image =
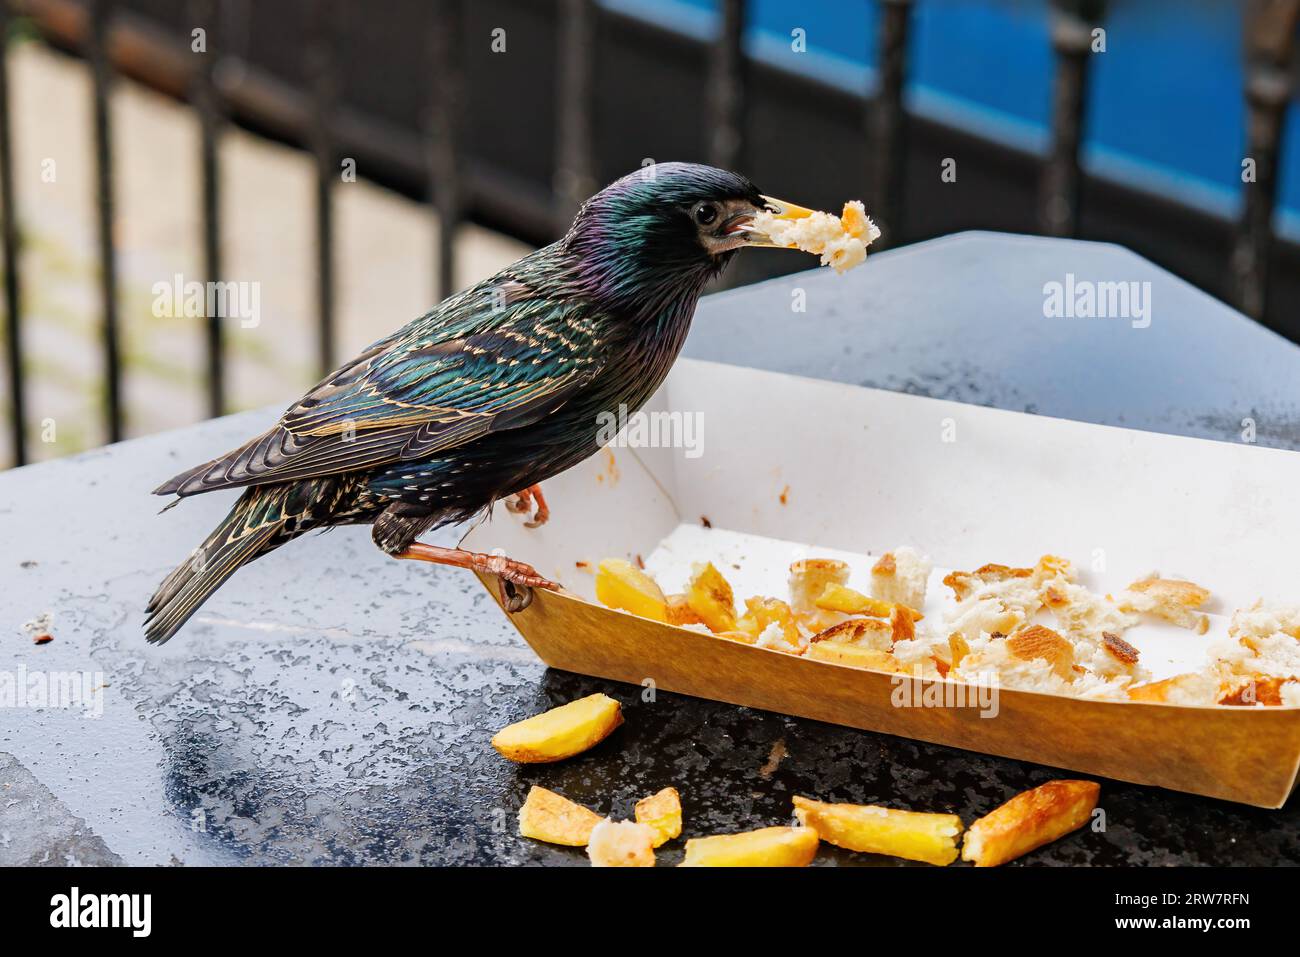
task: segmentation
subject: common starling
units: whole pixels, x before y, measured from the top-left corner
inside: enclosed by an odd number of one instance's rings
[[[784,219],[807,215],[809,210],[763,196],[745,176],[701,165],[670,163],[645,167],[614,182],[583,204],[566,236],[458,294],[376,343],[321,381],[283,414],[275,427],[228,454],[178,475],[156,489],[155,494],[185,496],[227,488],[246,487],[228,515],[195,552],[163,581],[147,607],[147,640],[164,643],[237,568],[311,530],[370,523],[375,544],[390,556],[469,568],[499,576],[509,608],[523,607],[532,588],[557,588],[529,565],[508,558],[422,544],[415,540],[429,529],[471,518],[501,499],[513,499],[513,510],[531,510],[535,525],[549,516],[538,484],[597,452],[600,413],[639,409],[659,387],[680,351],[701,292],[743,245],[774,245],[752,229],[752,217],[764,207]]]

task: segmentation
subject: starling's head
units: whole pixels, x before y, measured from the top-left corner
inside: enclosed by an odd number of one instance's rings
[[[760,209],[774,210],[775,201],[763,196],[749,179],[735,173],[703,165],[673,162],[650,165],[621,178],[590,198],[582,207],[563,242],[568,249],[578,254],[605,291],[638,294],[648,286],[668,288],[675,284],[697,289],[719,272],[739,247],[756,244],[746,230]],[[805,214],[809,211],[790,206]]]

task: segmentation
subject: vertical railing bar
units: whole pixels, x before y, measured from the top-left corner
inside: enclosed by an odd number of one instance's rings
[[[580,205],[595,190],[594,136],[593,131],[596,10],[592,0],[563,0],[560,7],[558,110],[556,149],[556,166],[553,186],[556,199],[556,230],[565,231]]]
[[[106,396],[107,435],[110,442],[120,441],[124,429],[121,389],[121,356],[118,322],[116,260],[114,241],[114,213],[112,143],[109,98],[112,77],[109,59],[108,35],[113,13],[113,0],[88,0],[89,27],[87,34],[93,79],[93,116],[96,169],[100,287]]]
[[[722,0],[720,29],[710,62],[708,153],[709,162],[716,167],[736,171],[742,166],[744,143],[744,127],[747,105],[745,66],[742,43],[746,12],[746,0]]]
[[[1234,241],[1231,263],[1234,300],[1241,312],[1259,321],[1266,315],[1269,262],[1273,241],[1273,220],[1278,184],[1278,161],[1293,84],[1289,65],[1295,49],[1297,22],[1300,17],[1300,0],[1256,1],[1243,11],[1246,55],[1247,159],[1253,162],[1253,179],[1243,182],[1243,206]],[[1294,336],[1294,328],[1282,330]]]
[[[879,60],[877,94],[868,104],[869,128],[874,141],[869,144],[869,152],[875,159],[876,175],[872,190],[872,210],[882,233],[876,244],[882,248],[898,244],[903,216],[906,160],[907,151],[904,100],[908,61],[908,46],[912,15],[913,0],[885,0],[881,9],[878,43]]]
[[[1039,212],[1040,228],[1046,235],[1068,237],[1077,234],[1082,176],[1080,160],[1092,33],[1103,17],[1105,4],[1100,0],[1054,0],[1051,24],[1051,40],[1055,55],[1055,72],[1049,153],[1040,183]]]
[[[9,0],[0,0],[0,205],[3,215],[3,266],[5,278],[6,337],[6,354],[9,378],[11,437],[14,465],[23,465],[27,459],[25,424],[25,393],[23,371],[22,329],[18,215],[13,183],[11,125],[8,74],[7,44],[10,22]]]
[[[462,189],[459,158],[460,140],[460,119],[464,87],[462,47],[462,6],[460,0],[436,0],[432,7],[432,28],[430,36],[430,58],[433,65],[433,85],[428,123],[429,131],[428,155],[430,199],[438,220],[438,240],[435,252],[436,299],[446,298],[455,291],[455,240],[463,215]]]
[[[200,158],[203,259],[206,281],[214,283],[223,281],[220,242],[220,174],[218,164],[218,143],[222,119],[221,106],[215,80],[217,59],[219,55],[218,12],[215,0],[192,0],[190,8],[193,25],[205,29],[205,49],[194,79],[193,98],[200,120]],[[225,377],[222,317],[215,309],[206,317],[207,403],[209,417],[221,416],[225,409],[224,381]]]
[[[328,374],[335,366],[333,213],[332,190],[338,171],[336,149],[332,126],[332,116],[336,99],[335,18],[340,14],[340,5],[330,0],[317,0],[310,3],[307,52],[309,81],[312,90],[311,101],[310,139],[316,167],[315,194],[315,223],[317,260],[318,364],[322,376]]]

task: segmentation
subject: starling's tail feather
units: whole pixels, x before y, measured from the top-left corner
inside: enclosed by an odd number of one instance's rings
[[[200,606],[241,566],[270,551],[304,531],[298,524],[298,516],[286,514],[285,502],[294,492],[290,484],[247,489],[225,518],[194,553],[162,582],[147,606],[145,628],[147,640],[152,643],[163,643],[173,636]]]

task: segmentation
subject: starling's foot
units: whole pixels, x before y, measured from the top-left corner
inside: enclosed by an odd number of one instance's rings
[[[464,568],[495,575],[504,581],[523,588],[544,588],[550,590],[559,590],[559,585],[543,577],[530,565],[499,555],[471,552],[461,549],[453,549],[418,543],[412,544],[396,558],[418,560]]]
[[[525,586],[519,586],[506,579],[502,578],[499,583],[503,608],[509,613],[513,614],[522,611],[532,603],[533,597],[533,589]]]
[[[532,512],[532,519],[524,523],[526,528],[536,528],[546,524],[549,518],[550,512],[539,484],[535,484],[521,491],[505,501],[507,509],[516,514],[527,514]]]

